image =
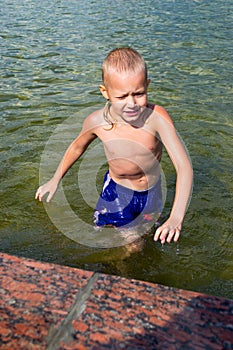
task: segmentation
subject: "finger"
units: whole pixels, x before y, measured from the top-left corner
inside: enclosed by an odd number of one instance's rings
[[[44,194],[42,194],[40,189],[38,189],[35,197],[37,199],[40,201],[42,201],[43,195]]]
[[[168,231],[168,230],[166,227],[162,232],[160,236],[160,240],[162,245],[166,243],[166,239]]]
[[[50,191],[49,194],[46,200],[47,203],[50,202],[50,201],[53,196],[53,195]]]
[[[165,226],[162,230],[162,232],[160,234],[160,238],[161,244],[164,244],[166,242],[166,238],[169,231],[170,230],[166,227]]]
[[[37,190],[35,198],[38,199],[41,197],[41,188],[40,186]]]
[[[178,228],[177,227],[174,238],[174,242],[177,242],[179,238],[180,234],[180,229]]]
[[[158,227],[156,231],[154,236],[154,240],[157,241],[158,240],[160,236],[162,231],[163,231],[163,226],[159,226],[161,227]]]
[[[166,241],[166,239],[165,238],[161,239],[163,238],[160,238],[161,244],[164,245]]]
[[[36,199],[40,200],[40,192],[37,192],[35,196],[35,200]]]
[[[169,232],[169,228],[165,226],[162,231],[160,235],[160,239],[166,239],[167,236]]]
[[[38,199],[39,191],[39,189],[38,189],[35,194],[35,199]]]
[[[159,227],[156,231],[154,237],[154,241],[157,241],[159,238],[161,231],[161,227]]]
[[[167,238],[167,242],[170,243],[175,233],[175,229],[171,229],[168,234]]]

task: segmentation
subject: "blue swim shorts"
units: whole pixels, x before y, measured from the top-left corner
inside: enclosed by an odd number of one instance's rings
[[[104,179],[104,185],[95,209],[94,216],[94,221],[97,226],[103,226],[108,225],[116,227],[131,227],[152,220],[152,216],[155,217],[155,214],[161,214],[163,206],[161,183],[161,177],[155,185],[147,190],[140,191],[136,191],[118,184],[110,178],[109,172],[106,172]]]

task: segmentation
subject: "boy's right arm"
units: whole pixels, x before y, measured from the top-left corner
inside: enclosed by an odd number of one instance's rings
[[[90,143],[97,137],[90,127],[88,129],[88,123],[84,123],[83,129],[79,135],[70,145],[66,151],[55,173],[51,179],[46,183],[38,188],[36,192],[35,199],[42,201],[44,195],[48,193],[48,198],[47,196],[46,202],[50,201],[55,193],[61,180],[66,173],[70,168],[81,156],[85,151]]]

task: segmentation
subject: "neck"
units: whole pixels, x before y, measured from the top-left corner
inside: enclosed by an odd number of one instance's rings
[[[109,101],[108,100],[104,109],[104,117],[107,122],[113,126],[118,123],[123,122],[121,118],[118,116],[119,117],[114,117],[112,114],[110,108],[111,110],[111,105]]]

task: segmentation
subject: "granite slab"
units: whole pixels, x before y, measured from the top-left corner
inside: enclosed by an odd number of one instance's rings
[[[0,312],[0,349],[4,350],[37,349],[55,350],[114,349],[180,349],[233,349],[233,300],[178,289],[151,283],[98,273],[21,258],[0,253],[0,297],[1,301]]]

